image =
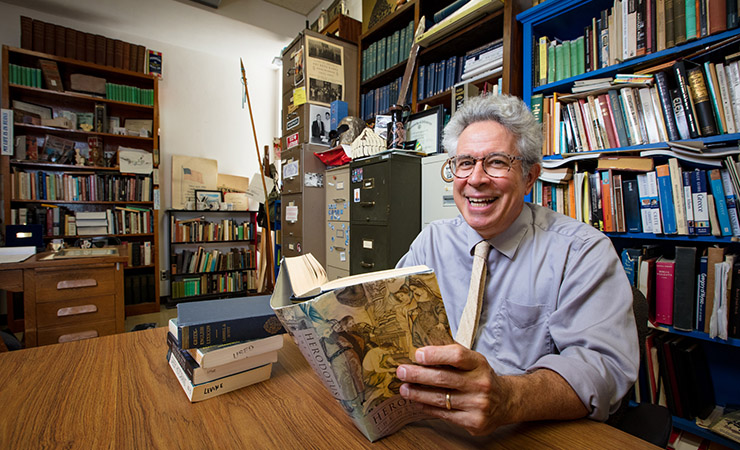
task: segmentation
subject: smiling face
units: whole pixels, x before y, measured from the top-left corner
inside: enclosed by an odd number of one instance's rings
[[[478,162],[470,176],[464,179],[454,178],[454,198],[457,206],[467,223],[485,239],[489,239],[507,229],[519,215],[524,203],[524,197],[531,189],[539,173],[540,165],[533,165],[526,177],[522,176],[520,161],[515,161],[510,171],[505,177],[491,178],[483,170],[482,162]],[[497,152],[518,156],[514,137],[501,125],[494,121],[475,122],[466,128],[459,137],[456,155],[468,155],[478,158]]]

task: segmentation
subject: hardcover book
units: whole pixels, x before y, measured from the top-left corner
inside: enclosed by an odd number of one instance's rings
[[[669,325],[673,325],[674,280],[675,270],[675,260],[661,256],[656,262],[656,321],[660,324]]]
[[[673,314],[673,324],[674,328],[684,331],[692,331],[694,322],[694,311],[696,296],[695,284],[696,264],[696,257],[697,249],[693,247],[676,246],[675,251],[675,272],[674,291]]]
[[[343,406],[359,430],[372,442],[396,431],[408,423],[430,417],[422,413],[420,404],[402,399],[398,390],[401,384],[393,373],[400,363],[413,363],[416,349],[428,345],[443,345],[453,343],[435,273],[424,265],[362,274],[326,282],[324,269],[314,275],[305,272],[316,266],[310,261],[299,261],[313,258],[307,255],[283,260],[271,302],[275,312],[327,389]],[[298,297],[294,292],[307,292],[316,296]]]
[[[264,338],[285,332],[279,321],[270,307],[270,296],[253,296],[226,299],[197,301],[177,304],[178,317],[177,324],[177,339],[183,349],[197,348],[248,340]]]

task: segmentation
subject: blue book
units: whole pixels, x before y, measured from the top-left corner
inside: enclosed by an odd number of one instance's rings
[[[177,303],[177,339],[183,349],[197,348],[239,341],[264,338],[285,332],[270,305],[270,295],[223,299]]]
[[[637,286],[638,277],[637,276],[639,268],[638,266],[641,254],[641,249],[633,248],[624,248],[621,253],[621,261],[626,274],[631,286]]]
[[[435,94],[441,94],[444,90],[445,79],[446,69],[446,61],[444,60],[437,63],[438,68],[438,72],[436,81],[436,85]]]
[[[430,97],[434,95],[434,90],[436,75],[436,63],[431,63],[427,65],[426,84],[426,97]]]
[[[712,193],[719,222],[720,230],[722,236],[732,236],[732,231],[727,204],[721,177],[720,169],[714,169],[709,171],[709,183]]]
[[[740,236],[740,218],[738,217],[737,204],[737,197],[731,180],[729,171],[726,169],[721,169],[720,171],[725,192],[728,210],[733,236]]]
[[[707,279],[708,257],[705,255],[700,257],[699,262],[699,268],[697,276],[697,299],[695,323],[695,330],[704,331],[705,323],[706,293],[707,287],[706,283]]]
[[[418,72],[418,84],[417,82],[418,100],[420,101],[425,98],[425,93],[426,85],[425,87],[426,77],[426,65],[424,65],[419,67]]]
[[[677,234],[677,227],[669,169],[668,163],[656,167],[658,189],[659,203],[662,220],[663,234]]]
[[[691,183],[692,202],[694,219],[694,228],[695,234],[707,236],[711,234],[711,226],[708,205],[708,190],[706,176],[706,171],[697,169],[689,172]]]

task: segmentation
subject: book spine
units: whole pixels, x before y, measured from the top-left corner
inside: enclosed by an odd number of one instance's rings
[[[682,171],[683,191],[686,214],[686,221],[688,229],[688,234],[692,235],[696,234],[695,229],[695,223],[693,209],[693,200],[691,188],[691,177],[690,172]]]
[[[704,75],[701,67],[695,67],[687,70],[689,89],[697,118],[699,131],[702,136],[712,136],[718,133],[712,104]]]
[[[697,276],[697,299],[695,315],[695,329],[703,332],[705,325],[705,306],[707,291],[707,263],[708,257],[704,255],[699,258],[699,268]]]
[[[282,329],[275,332],[267,331],[272,328],[266,326],[267,322],[271,322],[275,320],[275,316],[263,316],[220,321],[197,325],[189,326],[178,325],[178,339],[183,349],[204,347],[229,343],[238,341],[258,339],[272,336],[282,331]],[[203,254],[200,263],[206,256]]]
[[[665,260],[659,259],[656,263],[656,321],[661,324],[668,325],[673,325],[673,320],[674,283],[674,278],[675,262],[670,260]]]
[[[697,169],[689,173],[691,181],[691,186],[692,202],[694,218],[694,227],[696,235],[702,235],[706,236],[711,235],[711,230],[710,217],[708,209],[707,186],[706,175],[704,170]]]
[[[721,174],[719,169],[714,169],[709,171],[709,186],[714,198],[717,216],[719,222],[720,230],[722,236],[732,236],[732,229],[730,224],[729,213],[727,207],[726,198],[722,184]]]
[[[696,121],[696,117],[688,83],[687,74],[684,61],[679,61],[674,64],[674,72],[684,111],[687,122],[690,138],[695,138],[699,137],[699,129]]]
[[[740,222],[738,217],[737,204],[737,199],[729,171],[726,169],[721,169],[720,173],[721,173],[723,187],[725,192],[728,212],[733,236],[740,236]]]
[[[657,166],[656,169],[658,191],[663,230],[665,234],[677,234],[677,230],[675,210],[671,185],[671,178],[668,164]]]
[[[723,112],[725,117],[726,132],[732,134],[736,132],[736,128],[732,103],[732,99],[728,83],[727,74],[724,64],[718,62],[715,66],[718,81],[719,95],[722,101]]]
[[[675,269],[674,292],[673,317],[673,326],[677,329],[684,331],[693,331],[694,317],[696,269],[695,264],[697,248],[693,247],[688,247],[676,246],[675,251]]]
[[[654,77],[656,83],[661,104],[661,106],[667,131],[669,140],[673,141],[681,139],[676,125],[671,98],[665,73],[661,71],[656,73]]]
[[[197,364],[190,354],[179,347],[176,339],[173,334],[168,332],[167,341],[169,348],[169,350],[176,359],[179,365],[191,383],[192,383],[194,374],[194,368],[197,367]]]
[[[671,180],[671,188],[676,219],[676,225],[678,234],[683,235],[688,235],[687,216],[686,205],[684,193],[684,188],[682,170],[676,158],[669,158],[669,169]]]

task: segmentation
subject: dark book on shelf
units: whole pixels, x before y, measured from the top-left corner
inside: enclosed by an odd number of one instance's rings
[[[25,16],[20,16],[20,25],[21,35],[20,44],[22,49],[33,50],[33,19]]]
[[[632,233],[639,233],[642,231],[641,222],[641,217],[639,195],[637,181],[633,179],[628,180],[624,180],[622,184],[623,190],[624,215],[625,217],[626,231]]]
[[[692,102],[693,103],[699,130],[701,136],[712,136],[718,134],[712,103],[704,74],[701,67],[693,67],[687,70],[688,83]]]
[[[74,59],[76,58],[77,38],[77,31],[70,28],[66,28],[65,31],[66,36],[65,37],[65,57]]]
[[[673,67],[677,88],[679,92],[688,128],[690,138],[696,138],[700,135],[693,103],[688,82],[687,70],[684,61],[681,60],[674,63]]]
[[[58,25],[54,25],[55,37],[54,54],[57,56],[64,57],[66,52],[66,31],[65,27]]]
[[[629,140],[627,132],[627,126],[625,122],[622,106],[618,91],[615,89],[608,90],[607,103],[611,110],[611,117],[614,122],[614,127],[615,127],[620,146],[629,146]]]
[[[32,43],[32,50],[38,52],[45,52],[45,43],[44,39],[45,27],[45,23],[39,20],[33,20],[32,23],[33,40]]]
[[[674,141],[681,139],[675,120],[671,96],[666,75],[662,70],[654,74],[655,84],[656,84],[663,114],[664,121],[668,135],[669,140]]]
[[[696,297],[696,290],[695,286],[696,276],[696,257],[697,251],[696,247],[675,246],[675,267],[673,313],[673,324],[674,328],[684,331],[692,331],[694,324],[694,309]]]
[[[95,63],[96,59],[96,39],[94,34],[90,33],[84,33],[85,39],[85,58],[84,60],[88,62]]]
[[[738,20],[738,6],[737,2],[732,0],[728,0],[726,3],[726,26],[728,30],[736,28],[740,24]]]
[[[674,41],[676,46],[683,43],[687,40],[686,19],[686,1],[694,1],[692,0],[673,0],[673,19]]]
[[[86,60],[87,47],[86,38],[86,34],[80,31],[76,31],[76,54],[75,59],[82,61]]]
[[[55,30],[55,25],[50,23],[44,23],[44,52],[48,54],[55,54],[55,41],[56,37]]]
[[[676,344],[675,348],[681,362],[683,379],[687,381],[680,387],[687,395],[687,413],[685,417],[692,419],[696,417],[706,419],[716,406],[713,382],[702,343],[688,338]]]
[[[740,261],[736,261],[733,266],[731,277],[731,291],[728,308],[728,336],[734,338],[740,338]]]
[[[178,339],[183,349],[204,347],[238,341],[262,338],[285,332],[270,305],[270,296],[254,296],[226,299],[198,301],[177,304],[178,318]]]

